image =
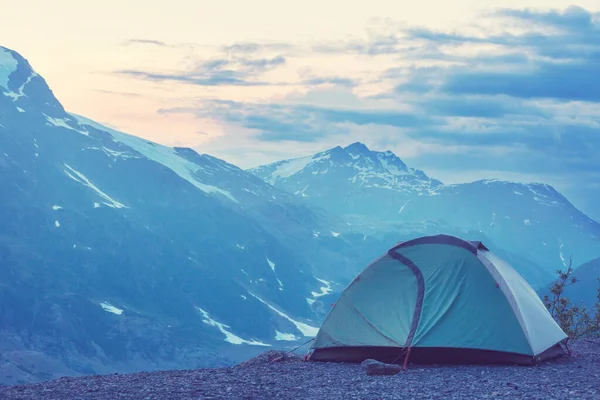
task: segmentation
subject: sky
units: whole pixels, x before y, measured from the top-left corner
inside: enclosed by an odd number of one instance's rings
[[[245,168],[360,141],[375,150],[393,150],[405,163],[449,184],[487,178],[551,183],[585,212],[600,220],[600,94],[600,2],[593,0],[571,3],[558,0],[538,1],[433,1],[405,2],[374,0],[354,3],[340,0],[289,2],[270,0],[241,1],[141,0],[89,2],[70,0],[10,2],[11,14],[21,18],[5,18],[0,26],[0,44],[23,54],[48,83],[65,108],[116,129],[171,146],[186,146],[224,159]]]

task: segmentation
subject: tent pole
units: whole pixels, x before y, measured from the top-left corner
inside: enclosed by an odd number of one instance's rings
[[[403,367],[403,371],[406,371],[406,368],[410,353],[411,349],[411,347],[409,347],[404,361]]]

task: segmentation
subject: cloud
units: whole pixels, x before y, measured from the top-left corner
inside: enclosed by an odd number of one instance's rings
[[[520,35],[509,33],[473,36],[457,34],[448,34],[422,29],[415,29],[408,31],[410,38],[439,46],[449,46],[452,50],[458,46],[485,44],[505,50],[506,52],[458,56],[438,51],[437,58],[457,62],[455,66],[433,68],[415,73],[418,82],[428,75],[443,75],[444,79],[438,87],[426,84],[398,86],[398,90],[411,90],[425,92],[434,89],[453,94],[505,95],[525,99],[555,99],[561,101],[577,101],[600,102],[600,29],[599,14],[595,14],[578,7],[570,7],[564,11],[500,10],[490,15],[497,18],[506,18],[528,31]],[[541,33],[535,27],[545,28]]]
[[[550,113],[537,106],[529,105],[525,105],[520,102],[516,102],[506,96],[460,96],[439,95],[428,97],[421,97],[414,102],[428,113],[432,115],[451,117],[468,117],[498,119],[510,116],[529,116],[542,119],[551,117]]]
[[[535,98],[550,98],[567,101],[574,100],[600,102],[600,50],[582,59],[560,63],[552,61],[544,62],[538,62],[536,66],[532,68],[525,65],[515,65],[515,72],[475,72],[466,70],[458,71],[449,77],[440,90],[450,93],[461,94],[484,94],[491,95],[504,94],[509,96],[528,99]]]
[[[254,104],[229,101],[206,101],[198,108],[180,108],[160,109],[159,113],[167,114],[172,113],[188,113],[193,114],[200,118],[217,118],[229,123],[237,124],[244,128],[254,130],[256,139],[267,141],[284,141],[313,142],[332,135],[338,135],[348,131],[348,124],[360,126],[371,125],[380,125],[401,128],[421,128],[437,125],[436,120],[428,116],[416,114],[408,111],[386,110],[367,110],[334,108],[311,105],[261,104]]]
[[[166,43],[161,41],[148,39],[129,39],[122,43],[124,45],[132,45],[139,44],[150,45],[154,45],[164,47],[168,46]]]
[[[235,43],[230,45],[226,45],[221,47],[221,51],[228,54],[255,54],[267,52],[274,52],[281,53],[290,51],[297,50],[297,47],[291,44],[287,43],[264,43],[246,42],[241,43]]]
[[[129,97],[138,97],[143,96],[139,93],[124,92],[116,91],[112,91],[100,89],[94,89],[94,91],[101,93],[112,95],[115,95]]]
[[[314,44],[310,47],[313,52],[318,53],[337,55],[341,54],[346,55],[351,54],[372,56],[393,55],[397,55],[409,51],[415,50],[414,44],[406,40],[406,30],[396,26],[386,28],[385,32],[373,31],[369,31],[366,39],[364,38],[356,38],[345,41],[328,42],[324,41]]]
[[[571,7],[563,11],[501,10],[487,14],[493,19],[501,20],[507,28],[499,33],[487,33],[484,29],[475,34],[445,33],[419,28],[405,30],[407,40],[421,44],[409,55],[413,65],[389,68],[381,78],[393,84],[393,90],[376,96],[411,103],[415,108],[446,122],[439,126],[407,131],[410,136],[429,143],[453,146],[467,144],[471,148],[458,159],[451,155],[420,155],[415,162],[435,168],[447,168],[459,170],[501,170],[507,173],[554,174],[577,182],[582,176],[582,185],[590,185],[584,178],[600,170],[600,159],[595,155],[600,147],[600,44],[600,16],[578,7]]]
[[[326,77],[312,76],[314,77],[307,78],[301,81],[301,84],[309,86],[315,86],[327,84],[340,86],[347,87],[352,87],[358,84],[354,79],[342,77]]]
[[[539,11],[528,9],[502,9],[495,12],[495,15],[520,20],[527,24],[532,23],[549,26],[562,29],[568,32],[580,32],[585,31],[590,32],[598,30],[597,22],[593,21],[600,13],[595,14],[578,6],[570,6],[562,12],[557,10]]]
[[[253,58],[243,57],[215,58],[195,63],[195,67],[190,71],[165,73],[134,70],[123,70],[115,71],[116,74],[147,80],[158,82],[164,82],[169,81],[202,86],[266,86],[275,84],[255,79],[262,74],[285,64],[286,60],[283,56],[277,56],[270,58]]]
[[[257,69],[259,72],[263,72],[269,69],[285,64],[286,60],[283,56],[277,56],[269,59],[268,58],[254,59],[239,59],[234,61],[245,67]]]
[[[156,82],[162,82],[171,81],[202,86],[223,86],[227,85],[232,86],[265,86],[270,84],[266,82],[253,82],[231,76],[231,74],[226,73],[215,74],[209,77],[204,77],[195,73],[158,73],[133,70],[121,70],[114,73]]]
[[[351,138],[371,143],[382,150],[387,146],[402,153],[416,168],[449,171],[457,176],[490,177],[485,175],[495,170],[500,177],[523,175],[589,187],[600,168],[597,153],[600,145],[600,15],[578,7],[563,10],[500,9],[483,14],[477,24],[451,32],[390,24],[369,30],[364,36],[342,41],[298,44],[280,43],[236,43],[219,47],[212,58],[196,61],[187,71],[169,72],[126,70],[119,73],[141,79],[207,86],[277,86],[271,90],[253,90],[251,98],[236,97],[234,91],[210,92],[216,99],[194,99],[177,108],[161,109],[162,114],[181,113],[227,126],[226,133],[205,141],[218,140],[221,151],[233,155],[243,131],[245,155],[252,146],[269,148],[274,157],[282,156],[281,148],[302,151],[327,148]]]

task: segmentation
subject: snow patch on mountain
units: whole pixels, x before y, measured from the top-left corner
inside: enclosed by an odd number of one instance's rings
[[[202,183],[193,174],[201,167],[178,155],[173,148],[165,146],[155,143],[108,128],[84,117],[75,114],[71,114],[82,124],[87,125],[110,134],[114,141],[122,143],[143,155],[149,159],[165,166],[190,183],[199,189],[210,194],[216,193],[226,197],[232,201],[238,203],[239,201],[229,192],[220,188]]]
[[[407,200],[401,207],[398,212],[398,213],[402,213],[402,212],[410,201],[411,200]]]
[[[17,68],[18,64],[17,60],[15,59],[9,51],[2,47],[0,47],[0,84],[3,88],[8,89],[8,84],[10,76]]]
[[[103,203],[106,205],[113,208],[129,208],[121,203],[113,199],[97,187],[86,177],[81,173],[70,166],[66,164],[63,165],[70,171],[64,170],[65,174],[77,182],[92,189],[97,193],[104,199],[110,203]],[[99,203],[94,203],[95,208],[97,208],[95,205]]]
[[[310,186],[308,184],[301,190],[296,191],[295,195],[300,195],[301,197],[305,197],[309,196],[305,193],[307,188]]]
[[[284,313],[280,311],[256,295],[250,292],[247,292],[252,296],[262,303],[264,304],[280,316],[284,318],[290,322],[306,337],[315,337],[319,329],[304,323],[295,320],[290,317]]]
[[[275,329],[276,334],[275,336],[275,340],[280,341],[295,341],[300,339],[301,338],[294,335],[294,334],[278,332],[280,331],[276,330]]]
[[[271,178],[273,182],[278,179],[285,178],[289,177],[299,172],[311,164],[316,162],[330,158],[330,154],[327,152],[323,152],[315,155],[287,160],[274,164],[274,169],[271,173]]]
[[[24,92],[25,86],[29,84],[33,78],[37,77],[39,75],[38,74],[32,71],[31,75],[29,76],[25,82],[21,85],[17,91],[18,92],[13,92],[11,91],[7,93],[5,93],[5,95],[12,98],[13,102],[17,100],[22,97],[27,97],[27,96]],[[18,108],[19,112],[24,112],[22,109]]]
[[[328,294],[332,292],[331,284],[332,283],[325,280],[321,279],[315,277],[316,280],[324,284],[325,286],[320,287],[321,292],[320,293],[313,291],[312,290],[311,295],[315,298],[323,296]]]
[[[110,149],[104,146],[99,150],[101,150],[106,154],[113,157],[118,158],[127,159],[129,158],[134,159],[138,159],[141,157],[132,156],[134,155],[129,154],[129,152],[121,152],[113,150]],[[97,148],[92,148],[95,149]]]
[[[272,270],[274,274],[279,286],[279,290],[283,291],[283,284],[277,276],[276,271],[276,264],[267,257],[266,259],[268,264]]]
[[[271,345],[255,340],[245,340],[226,329],[231,327],[217,321],[212,318],[208,312],[203,309],[199,307],[194,307],[203,315],[203,322],[211,326],[216,327],[219,331],[225,335],[225,341],[233,344],[240,345],[244,344],[258,346],[264,346],[268,347]]]
[[[89,132],[85,130],[80,130],[73,127],[68,124],[68,120],[64,118],[54,118],[49,116],[45,114],[43,114],[46,118],[47,122],[46,125],[51,126],[59,127],[71,130],[79,133],[86,136],[89,136]]]
[[[549,185],[541,184],[527,184],[526,186],[533,195],[533,199],[537,202],[542,205],[553,207],[559,204],[556,200],[549,200],[551,199],[550,195],[553,190]],[[542,193],[542,190],[546,192],[549,194]]]
[[[563,264],[563,266],[567,267],[568,265],[568,263],[563,254],[563,251],[564,245],[562,242],[559,247],[559,256]]]
[[[256,191],[250,189],[244,188],[242,188],[243,191],[248,193],[252,194],[257,197],[261,197],[260,196]]]
[[[107,312],[112,313],[117,315],[121,315],[123,312],[123,310],[116,307],[107,302],[103,302],[99,304],[101,305],[101,307]]]

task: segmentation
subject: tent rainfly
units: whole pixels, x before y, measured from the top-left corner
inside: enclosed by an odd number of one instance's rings
[[[423,237],[400,243],[367,266],[343,292],[323,323],[311,347],[309,359],[315,361],[359,362],[370,358],[385,362],[410,361],[416,363],[492,363],[533,364],[565,353],[560,344],[567,336],[556,323],[535,291],[509,264],[491,252],[481,242],[467,241],[447,234]]]

